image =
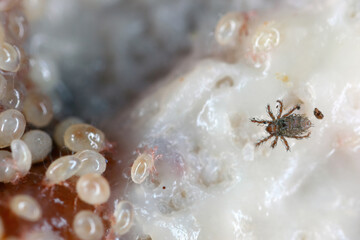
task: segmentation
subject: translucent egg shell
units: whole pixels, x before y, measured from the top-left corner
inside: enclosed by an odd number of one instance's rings
[[[70,117],[66,119],[57,124],[54,131],[54,137],[53,135],[56,144],[60,147],[66,146],[65,145],[64,140],[64,136],[65,132],[71,125],[83,123],[84,122],[80,119],[75,117]]]
[[[16,165],[18,171],[23,175],[27,173],[30,170],[32,162],[32,158],[30,150],[25,142],[19,139],[16,139],[11,142],[11,146],[12,157]]]
[[[4,150],[0,150],[0,182],[2,182],[7,183],[12,181],[15,180],[16,176],[16,169],[15,164],[12,158],[11,152]]]
[[[101,218],[91,211],[87,210],[83,210],[76,214],[73,223],[73,228],[77,237],[78,237],[83,240],[101,240],[104,234],[104,227]]]
[[[28,94],[24,102],[24,104],[23,111],[27,121],[28,122],[37,127],[44,127],[48,125],[52,119],[53,117],[52,101],[46,96],[42,94],[38,93],[31,93],[29,94]]]
[[[215,37],[217,41],[220,45],[229,46],[234,46],[239,42],[241,35],[241,30],[245,28],[246,26],[246,20],[242,13],[233,13],[233,12],[227,14],[221,18],[216,27],[215,32]]]
[[[20,194],[22,195],[17,195],[11,199],[9,204],[12,212],[19,217],[26,220],[34,222],[39,220],[40,219],[42,215],[42,211],[40,206],[36,200],[32,197],[28,195],[24,195]]]
[[[133,206],[130,202],[126,201],[120,201],[115,208],[115,210],[113,216],[115,220],[112,223],[112,228],[117,235],[123,235],[129,231],[133,223],[134,219],[134,210]]]
[[[131,168],[131,177],[134,182],[138,184],[141,184],[149,175],[150,171],[149,170],[153,165],[152,161],[153,163],[152,155],[147,153],[142,153],[144,154],[139,155],[135,161],[134,162]]]
[[[23,134],[25,129],[26,123],[25,119],[22,113],[14,109],[10,109],[0,113],[0,148],[3,148],[11,145],[12,140],[21,138]]]
[[[84,175],[88,173],[96,173],[101,174],[105,171],[106,167],[106,159],[99,153],[92,150],[84,150],[75,154],[76,157],[80,159],[81,163],[81,166],[79,170],[76,174],[76,175],[80,176]]]
[[[81,163],[79,159],[74,156],[70,155],[66,156],[64,156],[59,158],[50,164],[45,174],[46,180],[47,180],[49,184],[57,184],[62,182],[75,175],[78,170],[79,170]]]
[[[64,136],[64,140],[66,147],[75,152],[78,152],[84,150],[93,150],[99,152],[104,148],[105,142],[105,136],[103,132],[91,125],[87,124],[74,124],[69,127],[65,132]]]
[[[104,203],[109,199],[110,195],[110,187],[108,181],[102,176],[98,174],[94,173],[90,173],[85,175],[84,175],[79,178],[76,185],[76,190],[78,195],[81,200],[89,204],[95,205]]]
[[[0,69],[4,71],[12,72],[16,72],[18,71],[20,67],[20,63],[21,59],[20,58],[21,54],[18,48],[6,42],[4,42],[0,48]],[[0,9],[1,7],[1,0],[0,2]]]
[[[22,140],[26,143],[30,150],[32,157],[32,163],[35,163],[43,161],[48,155],[51,152],[52,148],[52,140],[50,136],[46,132],[39,130],[32,130],[27,132],[23,135]]]
[[[254,51],[262,51],[266,52],[270,51],[274,48],[279,45],[280,39],[280,33],[273,22],[271,22],[259,27],[253,38],[253,45]]]

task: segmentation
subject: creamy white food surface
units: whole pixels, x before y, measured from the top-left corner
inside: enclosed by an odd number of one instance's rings
[[[265,239],[269,240],[352,239],[360,239],[360,157],[360,6],[357,1],[342,1],[338,0],[304,4],[297,8],[279,8],[248,13],[247,34],[243,34],[234,48],[214,45],[214,55],[174,71],[160,86],[146,96],[126,116],[126,125],[118,138],[123,142],[128,142],[129,163],[135,160],[136,154],[129,154],[138,147],[158,147],[156,154],[162,155],[155,162],[156,172],[152,172],[143,184],[135,184],[129,180],[124,198],[134,204],[136,228],[156,239]],[[283,100],[285,112],[297,104],[301,104],[301,109],[296,112],[307,116],[313,123],[310,138],[299,140],[287,138],[291,151],[287,152],[280,138],[274,150],[270,146],[274,138],[255,149],[255,143],[268,135],[264,127],[250,122],[250,118],[270,119],[266,112],[266,105],[270,104],[273,111],[277,115],[276,100]],[[323,120],[316,119],[313,113],[315,106],[325,115]]]

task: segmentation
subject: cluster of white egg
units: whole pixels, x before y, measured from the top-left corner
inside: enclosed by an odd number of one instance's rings
[[[76,191],[79,198],[86,203],[96,206],[107,202],[110,196],[110,187],[108,181],[101,175],[105,170],[107,161],[103,155],[98,152],[102,150],[105,143],[105,138],[103,133],[94,127],[87,124],[79,123],[81,120],[74,118],[69,118],[59,123],[55,130],[55,141],[61,147],[63,143],[67,148],[74,150],[75,154],[60,157],[52,162],[47,169],[45,174],[44,183],[50,187],[56,184],[61,184],[65,181],[74,176],[78,177],[76,185]],[[12,152],[1,150],[0,155],[4,164],[0,169],[3,182],[13,181],[18,177],[23,177],[29,172],[32,163],[35,163],[44,159],[51,149],[51,139],[46,133],[39,130],[33,130],[24,135],[23,140],[15,139],[10,143]],[[100,217],[90,211],[80,211],[74,218],[73,227],[77,236],[82,239],[101,239],[104,233],[104,227]],[[42,210],[40,206],[34,198],[28,195],[16,195],[11,200],[9,205],[12,212],[21,218],[30,221],[38,221],[42,215]],[[112,218],[112,229],[118,235],[123,235],[131,228],[134,216],[134,212],[132,204],[126,201],[120,201],[116,207]],[[42,139],[41,144],[35,144],[34,139]],[[32,160],[32,154],[37,157]],[[28,145],[25,141],[30,141]]]
[[[29,66],[29,59],[22,48],[28,32],[28,26],[27,17],[21,9],[22,1],[8,1],[0,1],[0,11],[6,19],[5,24],[0,26],[0,103],[1,107],[0,120],[0,162],[0,181],[5,183],[14,182],[28,173],[32,164],[42,161],[51,152],[52,146],[51,138],[48,133],[42,130],[30,130],[25,133],[25,129],[32,128],[40,128],[47,127],[53,119],[53,110],[50,98],[36,89],[31,87],[32,83],[32,79],[28,77],[28,73],[32,70]],[[4,148],[10,147],[11,153]]]
[[[45,188],[60,184],[73,177],[76,181],[76,189],[77,195],[82,201],[95,207],[108,201],[110,196],[110,186],[106,178],[101,175],[106,169],[107,160],[101,153],[106,147],[106,140],[103,132],[91,125],[83,123],[80,119],[73,117],[67,118],[56,125],[52,134],[48,133],[54,117],[54,108],[52,92],[58,78],[56,66],[46,59],[38,56],[28,59],[22,48],[28,30],[27,21],[36,20],[47,2],[41,0],[31,1],[6,0],[0,2],[0,13],[6,11],[8,20],[6,27],[0,26],[0,103],[1,107],[0,120],[0,182],[7,184],[17,184],[18,180],[26,176],[30,173],[32,165],[42,162],[47,159],[53,148],[52,140],[53,138],[59,150],[66,148],[74,153],[70,155],[61,156],[53,161],[46,170],[43,182]],[[105,230],[102,218],[94,212],[89,210],[82,210],[74,216],[72,226],[77,237],[81,239],[94,240],[103,238]],[[38,222],[43,216],[44,210],[36,198],[28,194],[16,194],[9,199],[8,207],[12,213],[22,219],[29,222]],[[129,231],[133,223],[134,211],[132,204],[126,201],[120,201],[116,206],[113,215],[107,218],[111,219],[112,231],[117,235],[122,235]],[[52,231],[39,231],[35,230],[23,234],[28,239],[63,239]],[[8,235],[5,226],[0,216],[0,238],[19,239]],[[23,8],[19,8],[21,4]]]

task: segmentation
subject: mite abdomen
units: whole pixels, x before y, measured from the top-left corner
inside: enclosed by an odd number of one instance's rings
[[[285,135],[292,136],[297,135],[302,133],[309,129],[311,127],[311,123],[309,119],[307,117],[300,115],[294,115],[292,116],[287,117],[283,120],[287,123],[286,129],[283,129],[288,133]]]

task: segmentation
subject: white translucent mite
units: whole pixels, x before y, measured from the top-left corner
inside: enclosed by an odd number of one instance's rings
[[[26,89],[23,83],[19,81],[9,79],[7,84],[5,94],[0,101],[1,105],[6,109],[16,109],[20,111],[22,111],[24,102],[24,100],[26,93]]]
[[[16,166],[17,169],[21,175],[26,175],[30,169],[31,167],[32,162],[32,158],[31,153],[26,143],[23,141],[19,139],[15,139],[11,142],[11,146],[12,157]]]
[[[6,71],[12,72],[16,72],[19,70],[20,66],[20,60],[21,55],[19,49],[14,45],[12,45],[6,42],[4,42],[1,47],[0,50],[0,69]]]
[[[134,210],[133,206],[130,202],[126,201],[121,201],[116,205],[115,210],[113,215],[114,219],[112,223],[112,228],[115,233],[120,236],[123,235],[129,231],[133,224],[134,218]]]
[[[22,113],[17,110],[13,109],[10,109],[0,113],[0,148],[9,147],[12,141],[12,140],[21,138],[23,134],[25,129],[26,123],[25,119]]]
[[[34,57],[30,59],[30,72],[29,74],[31,79],[36,85],[43,93],[51,94],[55,89],[58,85],[60,81],[58,66],[56,64],[51,58],[41,56],[34,56]]]
[[[40,219],[42,215],[42,211],[40,206],[36,200],[32,197],[28,195],[15,195],[10,201],[9,205],[12,212],[19,217],[26,220],[34,222],[39,220]]]
[[[78,179],[76,186],[76,190],[78,195],[81,200],[89,204],[96,205],[104,203],[109,199],[110,195],[110,187],[108,181],[102,176],[96,173],[90,173],[82,176]]]
[[[100,130],[91,125],[87,124],[74,124],[67,128],[64,135],[64,142],[67,147],[74,152],[78,152],[84,150],[93,150],[98,152],[104,149],[105,143],[105,137],[104,133]]]
[[[26,118],[27,122],[37,127],[44,127],[48,125],[52,119],[53,117],[52,101],[46,96],[42,94],[33,92],[27,95],[25,100],[24,102],[23,111]]]
[[[48,184],[58,184],[68,179],[76,174],[76,173],[80,168],[81,163],[79,159],[74,156],[70,155],[66,156],[64,156],[59,158],[50,164],[45,174],[45,180],[46,180]]]
[[[60,147],[66,146],[65,145],[64,140],[64,136],[65,132],[71,125],[83,123],[84,122],[80,119],[75,117],[70,117],[68,118],[67,118],[56,125],[53,136],[54,138],[55,143]]]
[[[104,227],[101,218],[91,211],[87,210],[84,210],[77,213],[73,221],[73,227],[74,231],[77,236],[78,237],[83,240],[101,240],[104,234]]]
[[[134,162],[131,168],[131,177],[134,183],[140,184],[149,176],[151,168],[152,170],[154,166],[154,162],[153,155],[149,153],[144,153],[140,155],[139,155]]]
[[[81,166],[79,170],[76,174],[77,176],[81,176],[86,174],[89,173],[96,173],[101,174],[105,171],[106,167],[106,159],[99,153],[92,150],[84,150],[75,154],[75,155],[81,162]]]
[[[32,163],[35,163],[43,161],[48,155],[51,152],[52,148],[52,140],[50,136],[46,132],[39,130],[30,130],[23,135],[22,140],[26,143],[30,150],[32,157]]]
[[[17,172],[15,164],[12,158],[12,153],[6,150],[0,150],[0,182],[2,182],[6,183],[11,182],[15,180],[17,176]]]

